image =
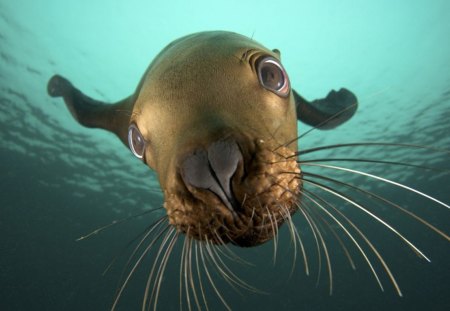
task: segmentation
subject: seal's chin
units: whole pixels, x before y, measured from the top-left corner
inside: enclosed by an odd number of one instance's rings
[[[238,166],[229,182],[233,196],[232,201],[224,202],[223,196],[219,195],[207,187],[193,187],[185,182],[186,178],[177,178],[177,186],[165,191],[165,206],[169,218],[169,222],[188,237],[217,244],[231,243],[244,247],[256,246],[273,238],[278,231],[278,227],[296,211],[301,186],[300,169],[293,154],[293,150],[285,147],[271,148],[263,143],[258,143],[251,154],[244,154],[242,164]]]

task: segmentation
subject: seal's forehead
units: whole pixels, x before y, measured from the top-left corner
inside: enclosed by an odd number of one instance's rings
[[[195,101],[200,98],[203,100],[207,97],[222,97],[226,85],[228,97],[233,88],[242,90],[245,85],[252,84],[253,89],[259,89],[258,79],[254,71],[254,62],[257,58],[256,56],[270,55],[278,59],[278,55],[250,38],[238,34],[225,32],[207,32],[190,35],[177,40],[167,46],[154,60],[145,74],[139,94],[139,99],[133,109],[138,109],[143,105],[148,106],[151,101],[162,103],[166,100],[169,104]],[[244,66],[247,61],[252,66]],[[236,96],[242,93],[237,92]],[[255,56],[250,58],[249,55]]]
[[[245,48],[251,48],[263,50],[269,52],[271,51],[264,46],[248,37],[239,34],[227,32],[208,32],[206,33],[195,34],[186,38],[184,42],[189,45],[198,46],[202,48],[217,51],[222,51],[226,52],[238,49]]]
[[[246,50],[253,49],[278,57],[278,54],[274,52],[248,37],[234,33],[219,31],[213,31],[211,32],[203,32],[189,35],[176,40],[171,43],[162,50],[152,63],[150,68],[158,66],[165,62],[165,60],[170,59],[173,61],[180,61],[191,60],[198,57],[218,59],[222,57],[240,57],[240,53],[244,53]]]
[[[133,109],[134,121],[143,127],[150,128],[156,123],[169,122],[176,115],[177,123],[170,128],[180,128],[194,120],[211,120],[232,118],[231,122],[247,122],[247,118],[252,118],[257,114],[264,114],[263,110],[272,107],[283,115],[285,104],[275,104],[285,100],[272,92],[268,91],[260,85],[259,79],[254,65],[257,59],[267,54],[277,58],[277,54],[249,38],[234,33],[218,32],[208,32],[187,36],[174,42],[164,49],[152,64],[143,79],[137,100]],[[271,102],[267,105],[262,105],[266,102]],[[246,105],[246,110],[241,106]],[[270,114],[274,115],[273,110]]]

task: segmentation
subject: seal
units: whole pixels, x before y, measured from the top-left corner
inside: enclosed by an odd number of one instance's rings
[[[153,223],[145,233],[133,254],[147,241],[147,237],[153,234],[154,238],[148,243],[118,290],[112,308],[114,309],[131,276],[158,239],[160,244],[148,281],[154,284],[152,289],[147,285],[143,305],[153,302],[155,310],[163,272],[178,236],[185,236],[180,270],[184,272],[187,300],[190,308],[190,290],[193,294],[198,308],[202,310],[192,277],[191,257],[203,263],[204,270],[214,291],[226,307],[230,309],[209,275],[205,260],[213,260],[224,278],[230,279],[228,267],[220,267],[222,261],[211,246],[230,243],[243,247],[255,246],[272,239],[278,232],[278,228],[287,221],[292,229],[291,214],[299,210],[302,185],[302,174],[297,157],[297,120],[320,129],[332,129],[350,119],[357,110],[357,97],[344,87],[338,91],[332,91],[324,98],[309,102],[293,90],[287,73],[281,62],[279,50],[271,50],[249,38],[235,33],[214,31],[189,35],[172,42],[159,53],[145,72],[134,93],[125,99],[112,104],[99,101],[86,96],[64,77],[56,75],[50,79],[47,88],[51,97],[62,97],[74,118],[83,126],[104,129],[116,134],[135,156],[157,173],[161,189],[164,195],[164,205],[167,215]],[[234,283],[249,288],[240,279],[231,274]],[[200,277],[198,281],[206,308],[207,304]],[[207,247],[207,253],[199,246],[198,242]]]
[[[423,169],[438,169],[404,162],[356,158],[331,158],[300,161],[301,156],[323,150],[350,147],[418,148],[449,155],[449,151],[420,145],[371,142],[337,144],[298,150],[297,120],[318,129],[332,129],[351,119],[359,105],[356,96],[348,90],[330,91],[325,98],[308,102],[295,91],[281,60],[279,51],[269,49],[249,38],[235,33],[214,31],[192,34],[174,41],[164,48],[150,64],[132,95],[116,103],[110,104],[95,100],[85,95],[66,79],[58,75],[53,76],[48,83],[48,93],[54,97],[62,97],[74,118],[85,127],[101,128],[116,134],[135,156],[157,173],[164,199],[166,215],[152,223],[142,235],[128,262],[139,252],[139,256],[118,289],[112,308],[115,308],[126,285],[146,254],[159,242],[159,250],[155,253],[144,296],[143,309],[156,308],[165,267],[179,237],[184,237],[180,266],[180,305],[184,287],[188,309],[191,309],[191,293],[197,309],[208,308],[207,295],[202,282],[201,272],[205,274],[211,288],[227,309],[231,309],[217,288],[208,270],[208,264],[212,264],[228,283],[254,290],[232,273],[221,258],[219,245],[232,244],[243,247],[255,246],[273,239],[275,259],[278,228],[284,223],[288,225],[295,251],[298,242],[301,248],[307,275],[309,270],[305,250],[290,216],[299,210],[312,231],[317,249],[320,276],[321,254],[325,254],[332,294],[332,270],[326,244],[321,232],[321,226],[327,226],[346,253],[353,268],[354,264],[346,247],[328,221],[329,220],[347,237],[363,257],[382,291],[383,286],[374,266],[361,244],[365,243],[386,273],[400,297],[402,292],[389,268],[380,253],[355,223],[326,198],[331,196],[357,210],[383,226],[397,236],[421,258],[429,260],[420,250],[398,231],[358,200],[342,192],[341,188],[348,189],[406,214],[449,241],[449,236],[409,210],[363,187],[322,174],[304,171],[307,166],[349,173],[397,187],[450,209],[449,205],[413,188],[376,175],[322,162],[337,161],[373,163]],[[305,183],[327,196],[323,196],[305,188]],[[105,226],[95,230],[92,235],[110,226]]]
[[[89,98],[76,88],[66,79],[56,74],[48,83],[48,93],[54,97],[62,96],[68,108],[76,120],[86,127],[103,128],[116,134],[135,156],[156,171],[164,197],[164,204],[170,224],[189,237],[218,244],[231,243],[241,246],[255,246],[271,239],[288,216],[297,210],[296,204],[301,189],[300,170],[296,157],[297,120],[322,129],[331,129],[345,122],[353,116],[357,108],[357,97],[348,90],[331,91],[325,98],[309,102],[293,90],[286,71],[281,63],[279,51],[268,49],[251,39],[235,33],[214,31],[188,35],[173,42],[163,49],[148,67],[135,92],[130,96],[114,104],[109,104]]]

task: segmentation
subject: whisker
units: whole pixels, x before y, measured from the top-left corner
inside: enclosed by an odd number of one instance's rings
[[[298,209],[303,215],[309,226],[313,235],[316,246],[318,262],[318,272],[316,284],[318,283],[320,278],[322,266],[321,250],[320,247],[319,240],[316,233],[315,229],[312,224],[312,222],[304,207],[303,208],[304,202],[302,206],[299,201],[298,203],[297,201],[296,205]],[[302,192],[303,194],[303,189]]]
[[[320,197],[310,191],[303,189],[303,195],[315,204],[331,218],[335,221],[351,240],[360,252],[367,263],[373,274],[381,290],[384,291],[382,284],[370,260],[358,242],[343,224],[321,204],[311,197],[314,197],[320,201],[321,201],[341,215],[360,235],[371,248],[375,253],[382,263],[384,262],[381,256],[378,256],[378,253],[375,248],[365,236],[357,227],[353,222],[344,215],[332,204]]]
[[[411,217],[415,219],[423,224],[450,242],[450,237],[445,233],[414,213],[395,203],[377,194],[372,192],[342,181],[328,177],[323,176],[316,174],[307,172],[303,172],[304,176],[308,176],[317,178],[325,180],[339,184],[355,190],[359,192],[367,195],[396,208],[407,214]]]
[[[296,243],[298,242],[299,245],[301,249],[305,265],[305,274],[309,276],[309,268],[305,249],[302,240],[298,231],[295,226],[290,213],[286,206],[282,206],[280,205],[281,210],[281,214],[287,223],[291,233],[291,241],[293,241],[294,245],[294,262],[296,262],[297,254],[297,247]],[[295,263],[294,263],[291,270],[290,277],[292,276],[293,271],[295,267]],[[278,185],[284,189],[289,192],[293,192],[292,191],[278,184]],[[284,216],[282,212],[284,210],[285,214]],[[295,203],[298,204],[298,201]]]
[[[240,294],[240,293],[237,289],[233,283],[235,283],[235,280],[226,273],[215,259],[215,255],[211,250],[209,242],[206,242],[205,247],[208,255],[207,259],[209,258],[210,261],[213,266],[216,270],[221,276],[236,292]]]
[[[201,258],[204,264],[204,266],[205,272],[209,281],[209,282],[213,288],[214,291],[225,307],[228,311],[230,311],[232,310],[223,297],[220,293],[215,284],[210,274],[205,261],[205,257],[203,249],[203,246],[199,248]]]
[[[306,154],[323,150],[341,148],[349,147],[364,146],[364,147],[371,146],[378,146],[399,147],[429,150],[429,151],[440,152],[450,155],[450,150],[446,149],[438,148],[432,146],[412,144],[397,143],[377,142],[356,142],[354,143],[346,143],[329,145],[316,147],[312,148],[304,149],[295,153],[295,156],[303,155]]]
[[[223,273],[221,272],[222,276],[228,279],[232,282],[238,286],[250,291],[257,293],[265,293],[261,291],[245,282],[242,278],[239,277],[234,273],[232,271],[221,258],[217,251],[217,247],[215,247],[209,243],[207,243],[206,246],[208,252],[214,263],[216,268],[221,269],[223,269]]]
[[[260,226],[261,228],[265,228],[266,220],[269,217],[264,217],[264,216],[263,214],[262,221],[262,222]],[[262,234],[263,230],[261,230],[258,235],[258,240],[259,240]],[[259,204],[260,208],[262,208],[261,204],[258,199]]]
[[[383,178],[379,176],[356,170],[349,169],[347,168],[329,165],[309,163],[306,163],[302,165],[313,166],[315,166],[325,168],[333,169],[337,170],[344,171],[368,177],[385,182],[410,191],[415,193],[432,201],[449,209],[450,209],[450,206],[439,200],[420,191],[389,179]]]
[[[154,311],[156,311],[157,307],[158,299],[164,273],[170,256],[174,246],[175,245],[178,238],[179,234],[173,227],[171,232],[175,232],[171,239],[161,262],[161,265],[160,270],[158,273],[159,277],[158,278],[156,289],[154,307]],[[153,297],[153,292],[152,295]]]
[[[304,133],[289,141],[273,150],[275,151],[280,148],[282,147],[286,147],[306,136],[308,134],[317,129],[319,129],[323,126],[327,124],[327,123],[335,118],[348,110],[352,109],[358,104],[356,103],[353,104],[339,111],[317,125],[314,126],[310,129]]]
[[[309,275],[309,271],[310,271],[305,248],[299,233],[296,227],[294,226],[293,225],[293,229],[297,238],[297,240],[299,243],[300,247],[302,251],[302,255],[304,260],[305,268],[305,273],[308,277]]]
[[[391,281],[391,282],[396,290],[398,295],[401,297],[403,296],[399,286],[393,274],[384,259],[375,247],[360,229],[341,212],[333,206],[329,204],[326,200],[319,198],[321,200],[325,202],[325,204],[326,204],[332,208],[352,226],[364,240],[374,253],[379,260],[389,277]],[[384,291],[384,290],[378,278],[378,276],[376,276],[377,280],[378,280],[382,290]]]
[[[357,103],[355,103],[339,111],[325,120],[321,122],[317,125],[313,127],[301,135],[297,137],[297,141],[298,140],[304,137],[308,134],[317,129],[319,129],[323,126],[327,124],[327,123],[348,110],[353,109],[356,105],[357,107]]]
[[[202,296],[205,307],[207,311],[209,311],[209,309],[206,298],[205,293],[203,286],[202,278],[200,272],[199,262],[198,257],[199,259],[198,250],[198,243],[201,243],[196,240],[194,242],[195,253],[195,257],[197,272],[197,274],[200,286]],[[204,261],[203,264],[204,265],[205,265]],[[201,310],[201,308],[198,309]]]
[[[267,217],[265,217],[263,214],[262,219],[262,221],[261,228],[265,228],[265,224],[266,218],[268,219],[269,219],[273,234],[274,233],[275,233],[274,225],[272,219],[270,211],[269,211],[267,206],[263,207],[258,197],[255,198],[257,199],[260,209],[261,209],[265,208],[267,212]],[[274,246],[274,253],[273,257],[274,265],[276,260],[277,246],[277,241],[274,236],[273,240]],[[263,230],[261,230],[258,235],[258,239],[260,238]],[[267,234],[267,228],[265,231],[266,231]]]
[[[324,222],[327,227],[336,239],[340,245],[349,262],[350,265],[353,270],[356,270],[356,267],[351,255],[348,249],[342,240],[337,233],[336,230],[334,230],[330,223],[323,217],[320,217],[319,219]]]
[[[419,165],[402,162],[391,161],[377,160],[372,159],[354,158],[324,158],[320,159],[301,160],[297,162],[301,165],[309,163],[322,162],[356,162],[369,163],[384,164],[402,166],[422,169],[426,170],[430,170],[440,172],[444,172],[448,173],[450,170],[442,168],[425,166],[423,165]]]
[[[191,287],[194,297],[195,302],[199,311],[201,308],[198,298],[196,288],[192,271],[192,250],[193,240],[191,239],[189,239],[188,252],[188,263],[187,267],[189,272],[189,278]]]
[[[217,247],[217,249],[221,254],[227,258],[236,262],[250,266],[254,266],[253,264],[245,260],[239,256],[229,248],[227,244],[223,241],[222,237],[218,234],[216,230],[213,230],[215,237],[219,242],[221,247]],[[222,249],[223,247],[225,250],[224,252]]]
[[[155,286],[154,286],[149,300],[148,296],[150,292],[150,284],[153,279],[153,276],[157,265],[159,261],[159,259],[166,244],[169,240],[171,235],[175,232],[174,228],[170,226],[166,232],[164,237],[160,245],[157,253],[154,260],[149,276],[148,276],[146,285],[143,299],[142,310],[146,310],[147,300],[150,309],[151,302],[153,299],[155,292]],[[161,259],[157,273],[155,277],[155,282],[158,277],[162,267],[162,261]]]
[[[297,242],[295,233],[293,228],[294,228],[293,222],[289,212],[286,206],[279,205],[280,209],[280,213],[282,216],[288,227],[291,239],[291,243],[293,244],[294,250],[293,256],[293,260],[290,273],[289,278],[291,278],[295,269],[295,265],[297,260]]]
[[[421,252],[414,244],[404,237],[401,233],[379,217],[368,210],[364,207],[354,201],[347,196],[320,183],[303,178],[301,179],[308,184],[312,184],[319,188],[340,198],[354,206],[370,216],[375,220],[382,224],[394,233],[402,240],[408,245],[423,258],[429,262],[431,260]]]
[[[133,251],[128,258],[128,259],[122,271],[120,278],[119,284],[124,280],[124,276],[126,271],[130,266],[131,262],[135,256],[137,252],[145,241],[157,228],[157,227],[161,226],[163,222],[167,220],[167,216],[163,216],[157,220],[145,230],[144,231],[144,235],[140,241],[136,246]]]
[[[111,223],[100,227],[87,234],[76,239],[76,241],[80,241],[90,237],[99,233],[104,230],[132,219],[157,211],[163,209],[163,207],[159,207],[159,208],[150,209],[140,213],[136,214],[120,219],[113,220]]]
[[[119,257],[119,256],[123,254],[126,249],[136,242],[139,238],[143,237],[138,245],[134,250],[132,254],[124,267],[124,270],[128,267],[131,258],[135,254],[136,250],[142,243],[146,238],[148,236],[147,234],[153,227],[157,225],[157,223],[165,220],[166,216],[163,216],[144,229],[143,232],[142,232],[137,235],[131,240],[123,247],[121,249],[113,258],[106,268],[105,269],[102,274],[103,276],[107,274],[114,264]],[[122,271],[121,278],[119,279],[123,279],[123,277],[124,271]]]
[[[189,229],[186,234],[184,243],[183,248],[183,258],[182,263],[184,267],[183,270],[185,272],[183,272],[185,288],[188,310],[191,310],[190,291],[189,292],[188,279],[188,258],[189,244],[190,238],[188,237]]]
[[[166,223],[166,226],[160,229],[158,234],[144,250],[140,256],[139,256],[134,265],[123,282],[122,285],[116,294],[111,310],[115,310],[115,309],[120,298],[123,292],[131,277],[144,258],[148,253],[154,245],[160,238],[164,232],[166,232],[170,225]],[[157,227],[162,223],[163,218],[159,224],[158,226],[153,227],[150,231],[147,236]],[[141,242],[145,241],[144,240],[143,238]]]
[[[320,228],[319,228],[314,220],[313,216],[311,213],[307,212],[308,213],[311,220],[311,222],[315,229],[322,245],[322,248],[324,252],[327,265],[329,280],[329,294],[331,297],[333,290],[333,278],[332,271],[331,262],[327,246],[323,237],[322,233],[320,232]],[[319,278],[317,280],[316,286],[318,286]],[[310,209],[307,204],[306,206],[308,210]]]
[[[186,233],[184,236],[184,240],[181,255],[180,259],[180,263],[179,282],[180,280],[179,286],[180,284],[179,288],[180,310],[183,310],[183,280],[184,272],[183,274],[184,268],[184,259],[186,255],[187,244],[187,240],[188,238]],[[189,233],[189,229],[188,227],[188,231]],[[188,307],[189,309],[189,304]]]
[[[272,229],[272,231],[274,235],[273,240],[274,244],[273,263],[274,264],[276,263],[276,259],[278,244],[278,235],[277,233],[278,229],[278,225],[276,224],[274,224],[274,219],[273,221],[272,216],[267,206],[265,206],[267,213]]]

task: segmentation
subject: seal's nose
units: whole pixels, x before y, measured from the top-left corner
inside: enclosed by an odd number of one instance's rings
[[[195,187],[209,190],[216,194],[233,214],[239,208],[239,204],[236,199],[231,188],[231,180],[238,167],[238,164],[243,160],[242,154],[237,144],[234,140],[229,139],[225,140],[220,140],[211,144],[207,149],[197,149],[182,162],[181,169],[181,174],[185,184]]]

